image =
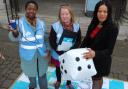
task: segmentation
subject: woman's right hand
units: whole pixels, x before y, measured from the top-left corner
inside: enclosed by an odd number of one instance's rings
[[[14,32],[16,32],[14,31],[18,29],[14,29],[11,25],[8,25],[8,31]]]
[[[13,29],[10,24],[9,26],[8,24],[9,30],[9,32],[12,32],[14,37],[16,37],[20,34],[19,33],[17,29]]]

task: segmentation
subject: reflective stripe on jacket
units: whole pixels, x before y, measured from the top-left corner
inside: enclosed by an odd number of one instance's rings
[[[44,43],[44,34],[46,29],[45,26],[44,22],[40,21],[42,20],[37,19],[36,23],[36,27],[34,27],[28,23],[28,22],[25,17],[25,16],[21,18],[18,22],[19,29],[20,35],[20,39],[19,37],[20,43],[19,51],[21,59],[30,60],[32,59],[35,53],[35,52],[39,51],[40,55],[42,56],[46,56],[46,47]]]

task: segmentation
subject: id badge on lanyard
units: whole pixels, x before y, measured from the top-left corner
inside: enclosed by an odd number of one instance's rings
[[[70,38],[64,37],[62,42],[60,46],[59,44],[57,50],[60,51],[68,51],[73,45],[73,38]]]
[[[59,42],[59,44],[57,50],[60,51],[67,51],[73,46],[75,38],[76,38],[76,32],[75,32],[64,30]]]

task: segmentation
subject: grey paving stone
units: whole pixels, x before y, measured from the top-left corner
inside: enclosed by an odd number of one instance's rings
[[[18,74],[16,73],[11,73],[9,76],[10,79],[15,80],[18,76]]]
[[[11,86],[13,82],[10,80],[5,80],[2,85],[1,87],[6,89],[10,88],[8,87]]]
[[[113,73],[110,73],[108,77],[114,78],[113,77]]]
[[[119,77],[120,80],[128,81],[127,78],[128,76],[126,75],[120,74]]]
[[[21,71],[19,68],[20,67],[16,68],[13,72],[18,74],[22,72]]]
[[[119,78],[119,74],[117,73],[113,73],[113,78],[118,79]]]

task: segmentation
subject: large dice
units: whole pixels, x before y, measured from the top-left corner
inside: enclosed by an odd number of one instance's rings
[[[90,77],[95,75],[97,73],[92,59],[90,59],[86,60],[83,56],[83,53],[88,52],[88,49],[86,48],[80,48],[78,49],[73,49],[69,51],[68,51],[65,53],[59,56],[60,63],[60,67],[62,74],[62,78],[65,80],[73,80],[80,81],[90,78]]]

